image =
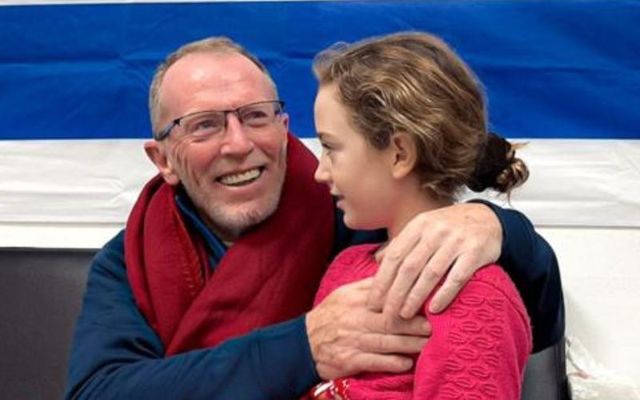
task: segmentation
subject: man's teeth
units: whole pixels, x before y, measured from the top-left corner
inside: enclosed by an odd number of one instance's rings
[[[248,183],[256,179],[260,176],[261,172],[260,168],[255,168],[241,173],[231,174],[220,177],[219,180],[222,184],[228,185],[237,186]]]

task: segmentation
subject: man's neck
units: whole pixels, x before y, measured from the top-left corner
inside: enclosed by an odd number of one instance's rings
[[[188,196],[183,190],[179,190],[175,199],[178,208],[190,227],[196,231],[203,238],[213,257],[212,265],[215,265],[224,255],[229,245],[233,243],[233,241],[225,241],[216,231],[211,229],[201,217]]]

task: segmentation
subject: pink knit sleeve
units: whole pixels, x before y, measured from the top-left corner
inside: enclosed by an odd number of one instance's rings
[[[525,364],[531,349],[531,332],[526,310],[512,282],[500,267],[493,265],[480,269],[449,308],[441,314],[426,313],[433,327],[433,334],[417,360],[414,381],[414,399],[462,399],[487,400],[504,399],[515,400],[520,398],[521,385]]]

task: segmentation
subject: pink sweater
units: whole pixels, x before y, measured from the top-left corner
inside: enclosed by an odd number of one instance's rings
[[[376,399],[466,399],[473,400],[520,399],[521,386],[525,365],[532,346],[531,329],[525,307],[514,285],[506,273],[497,265],[489,265],[477,271],[473,277],[450,306],[442,314],[431,314],[427,309],[428,299],[423,310],[433,327],[432,336],[417,358],[414,369],[404,374],[365,373],[336,382],[334,391],[339,391],[343,395],[331,397],[326,393],[319,398]],[[314,304],[318,304],[337,287],[373,275],[378,267],[373,255],[380,245],[362,245],[348,248],[336,257],[322,280]]]

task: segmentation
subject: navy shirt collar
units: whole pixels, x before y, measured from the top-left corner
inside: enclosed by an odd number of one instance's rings
[[[176,204],[190,226],[194,228],[204,239],[210,254],[209,259],[210,265],[213,269],[217,265],[226,253],[227,249],[226,245],[210,230],[202,220],[196,211],[194,206],[191,200],[183,189],[179,189],[175,197]]]

